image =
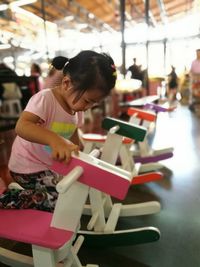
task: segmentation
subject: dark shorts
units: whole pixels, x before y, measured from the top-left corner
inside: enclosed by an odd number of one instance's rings
[[[10,173],[14,181],[16,182],[24,188],[24,190],[14,189],[9,189],[0,195],[0,208],[11,209],[35,209],[53,212],[58,195],[56,189],[56,185],[62,177],[55,173],[49,170],[39,172],[28,174],[21,174],[10,171]]]

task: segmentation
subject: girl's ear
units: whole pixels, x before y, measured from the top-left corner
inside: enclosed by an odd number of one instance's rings
[[[70,88],[70,83],[71,85],[70,78],[68,76],[64,76],[62,80],[62,86],[64,90],[68,90],[66,89]]]

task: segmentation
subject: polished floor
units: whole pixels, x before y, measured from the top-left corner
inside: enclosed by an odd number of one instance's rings
[[[160,202],[162,208],[160,212],[156,214],[145,216],[131,217],[124,219],[120,219],[119,226],[126,229],[147,226],[152,226],[157,227],[161,233],[160,241],[133,246],[119,247],[112,247],[104,249],[99,249],[82,247],[79,253],[79,256],[83,264],[92,263],[98,263],[100,267],[200,267],[200,176],[200,117],[196,114],[191,113],[187,107],[179,106],[174,112],[159,114],[157,124],[156,132],[153,143],[154,147],[174,146],[174,157],[162,162],[164,166],[162,170],[165,176],[161,181],[132,187],[129,191],[125,203],[138,203],[146,201],[156,200]],[[6,159],[9,152],[8,144],[12,141],[13,133],[6,132],[0,136],[5,139],[6,143],[0,146],[0,155],[1,173],[5,176],[6,168]],[[13,244],[14,250],[21,248],[17,244]],[[5,243],[6,247],[11,246],[9,243]],[[6,266],[0,264],[1,267]]]

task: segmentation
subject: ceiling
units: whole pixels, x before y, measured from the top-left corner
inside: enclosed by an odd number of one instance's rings
[[[39,0],[34,3],[16,6],[17,8],[24,9],[42,18],[44,18],[48,21],[54,22],[62,28],[67,29],[71,29],[75,28],[81,31],[86,31],[88,32],[94,29],[98,31],[108,30],[109,31],[120,31],[121,27],[120,12],[120,0],[45,0],[43,1]],[[186,14],[193,11],[198,0],[149,0],[149,25],[155,27],[160,24],[165,24]],[[0,19],[1,29],[4,30],[20,34],[24,34],[23,27],[29,28],[31,34],[38,30],[31,25],[28,25],[33,21],[29,20],[20,24],[19,18],[15,16],[15,12],[9,8],[3,11],[0,11]],[[126,20],[125,25],[126,29],[132,27],[136,24],[145,21],[145,0],[125,0],[125,14]],[[26,0],[15,1],[13,0],[0,1],[0,9],[2,4],[21,3]],[[82,27],[77,27],[77,25],[82,25]]]
[[[44,34],[45,30],[50,36],[52,32],[54,37],[57,33],[60,38],[65,35],[64,31],[74,29],[78,32],[88,33],[93,32],[104,32],[102,31],[116,32],[121,31],[121,7],[120,3],[125,3],[125,29],[132,28],[138,23],[147,22],[146,13],[147,0],[59,0],[0,0],[0,48],[2,43],[11,46],[8,48],[3,48],[4,53],[0,53],[0,58],[13,54],[17,55],[30,50],[40,51],[48,41],[44,40],[46,35]],[[200,9],[200,0],[148,0],[149,4],[148,21],[149,25],[155,28],[161,24],[167,24],[172,21],[182,17],[188,14],[193,14],[197,8]],[[44,24],[44,19],[54,23],[48,23]],[[52,41],[49,42],[53,45]]]

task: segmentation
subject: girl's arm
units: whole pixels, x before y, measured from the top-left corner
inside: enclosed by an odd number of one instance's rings
[[[78,132],[78,129],[76,129],[74,133],[70,139],[70,142],[71,140],[74,144],[78,145],[80,150],[83,150],[83,145],[80,140]]]
[[[17,134],[24,139],[31,142],[50,146],[52,150],[52,158],[56,160],[68,162],[70,160],[72,151],[73,152],[78,153],[78,146],[67,140],[61,137],[55,133],[39,125],[40,117],[32,113],[25,111],[23,111],[16,125],[15,129]]]

